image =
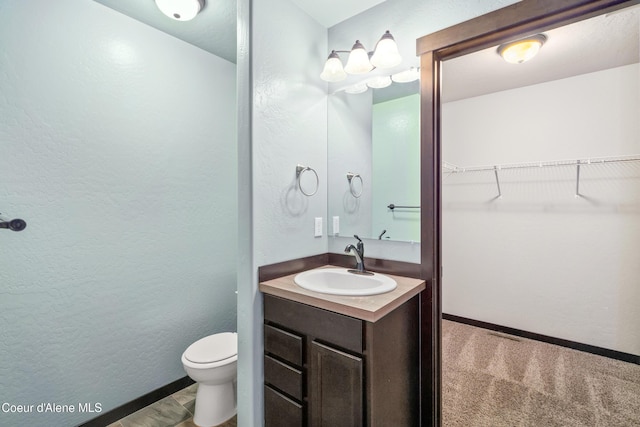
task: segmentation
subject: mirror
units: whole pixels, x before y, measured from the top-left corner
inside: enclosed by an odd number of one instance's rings
[[[356,234],[363,238],[399,241],[420,242],[420,180],[419,81],[404,83],[393,83],[386,88],[370,89],[363,93],[353,94],[340,91],[328,96],[328,200],[329,236],[350,236]]]

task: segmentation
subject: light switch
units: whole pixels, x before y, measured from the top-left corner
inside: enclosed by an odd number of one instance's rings
[[[315,231],[314,236],[317,237],[321,237],[323,234],[323,230],[322,232],[323,226],[323,224],[322,217],[316,217],[315,220]]]
[[[339,216],[333,216],[332,221],[333,219],[333,225],[332,227],[333,231],[333,235],[335,236],[339,235]]]

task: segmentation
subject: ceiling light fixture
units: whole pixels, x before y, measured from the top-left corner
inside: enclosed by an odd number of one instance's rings
[[[393,37],[389,31],[386,31],[376,45],[374,52],[367,52],[361,42],[357,40],[350,51],[338,50],[332,50],[325,64],[323,71],[320,76],[322,80],[329,82],[337,82],[345,79],[347,74],[364,74],[376,68],[391,68],[401,63],[402,59],[398,51],[397,45]],[[343,67],[338,53],[349,53],[347,64]]]
[[[157,6],[163,14],[175,20],[182,21],[188,21],[194,19],[204,6],[204,0],[154,0]]]
[[[538,52],[547,39],[546,35],[538,34],[527,38],[501,45],[498,47],[497,51],[503,58],[506,62],[516,64],[523,63],[533,58]]]

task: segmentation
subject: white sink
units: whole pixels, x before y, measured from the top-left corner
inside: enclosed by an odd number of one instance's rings
[[[394,290],[397,286],[396,281],[388,276],[376,273],[370,275],[354,274],[343,268],[326,268],[311,270],[300,273],[294,277],[294,282],[299,286],[305,289],[321,293],[338,295],[355,296],[361,296],[374,295],[388,292]]]

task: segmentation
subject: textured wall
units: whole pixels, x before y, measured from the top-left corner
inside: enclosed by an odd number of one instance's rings
[[[106,411],[185,375],[179,357],[189,343],[208,333],[235,329],[236,220],[235,66],[89,0],[9,0],[0,2],[0,211],[27,220],[28,228],[20,233],[0,231],[0,402],[27,404],[45,402],[73,405],[83,402],[101,403]],[[0,412],[0,425],[60,426],[76,424],[97,415],[84,413],[15,415]]]
[[[257,2],[254,6],[253,36],[254,86],[253,135],[254,211],[260,213],[255,218],[255,245],[258,265],[263,265],[325,252],[327,248],[326,229],[324,238],[314,238],[314,217],[326,217],[327,207],[327,107],[326,84],[317,77],[323,65],[326,46],[326,30],[288,0],[278,0],[269,3]],[[321,181],[317,193],[310,197],[302,195],[296,184],[296,164],[314,167]],[[305,179],[311,176],[306,172]]]
[[[443,312],[640,355],[640,291],[638,287],[640,240],[640,164],[636,163],[586,166],[581,167],[580,191],[585,197],[576,198],[576,167],[539,168],[499,172],[502,199],[496,200],[497,190],[493,172],[451,175],[443,181]],[[462,166],[526,162],[640,154],[639,66],[627,66],[449,103],[443,106],[443,159]]]

